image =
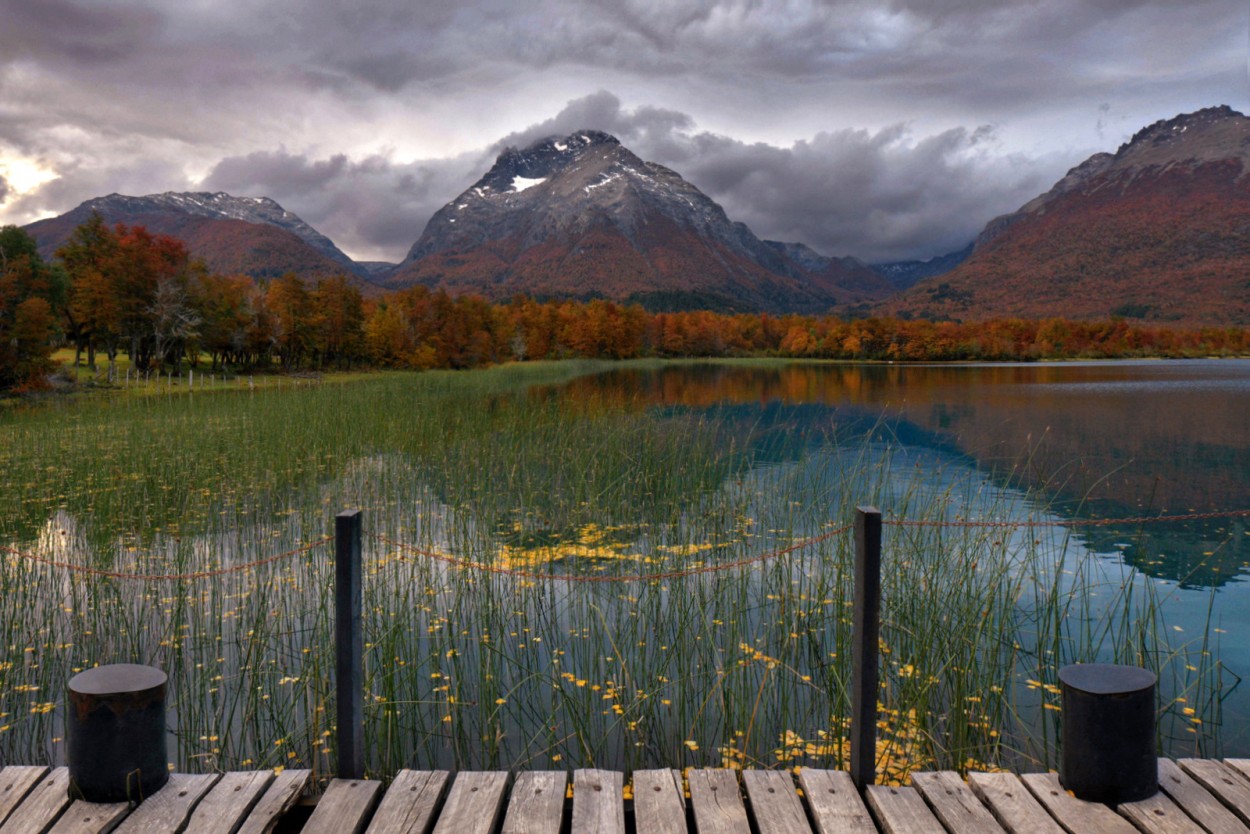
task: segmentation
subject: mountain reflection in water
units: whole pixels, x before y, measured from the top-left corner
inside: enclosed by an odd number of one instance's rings
[[[677,408],[705,412],[739,431],[758,462],[797,459],[834,438],[875,433],[914,453],[933,452],[961,458],[1002,486],[1031,491],[1051,511],[1073,522],[1250,509],[1250,360],[1007,364],[859,365],[824,363],[696,363],[651,369],[630,368],[578,379],[561,387],[534,390],[530,396],[555,398],[575,410]],[[1189,587],[1217,587],[1248,571],[1247,518],[1221,518],[1167,523],[1129,523],[1077,528],[1091,551],[1115,554],[1145,573]]]

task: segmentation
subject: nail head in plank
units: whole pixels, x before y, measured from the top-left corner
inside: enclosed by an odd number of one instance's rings
[[[1144,800],[1118,804],[1116,808],[1118,812],[1131,821],[1141,830],[1150,834],[1205,834],[1203,827],[1190,819],[1165,793],[1161,792]]]
[[[696,829],[701,834],[748,834],[750,828],[745,808],[739,790],[736,771],[728,769],[703,769],[689,771],[688,780],[691,807],[694,813]]]
[[[623,773],[596,769],[579,769],[574,771],[573,796],[572,830],[581,834],[624,834]]]
[[[504,794],[508,781],[508,773],[501,772],[469,771],[460,773],[455,778],[434,830],[435,834],[491,834],[497,823],[503,803]]]
[[[196,805],[219,778],[216,774],[195,775],[185,774],[171,774],[167,783],[154,794],[146,799],[125,818],[116,829],[119,834],[166,834],[182,830]]]
[[[804,768],[799,772],[799,782],[802,788],[818,834],[877,834],[877,829],[850,776],[846,771]]]
[[[446,771],[427,771],[401,770],[389,786],[368,828],[368,834],[427,834],[433,826],[435,813],[448,785],[450,774]]]
[[[378,801],[383,786],[380,781],[359,779],[332,779],[325,793],[321,796],[313,813],[301,830],[302,834],[358,834],[363,831]]]
[[[941,824],[915,788],[869,785],[866,791],[867,803],[885,834],[947,834]]]
[[[71,801],[68,796],[69,772],[67,767],[60,767],[53,770],[33,787],[19,806],[8,818],[0,829],[0,834],[43,834],[69,805]]]
[[[1034,797],[1015,774],[1007,773],[989,773],[976,772],[968,774],[968,785],[1003,827],[1014,834],[1064,834],[1064,830]]]
[[[950,771],[912,773],[912,784],[932,808],[939,819],[953,834],[1006,834],[1003,829],[957,773]]]
[[[1070,795],[1061,785],[1056,773],[1036,773],[1023,775],[1021,779],[1029,790],[1069,834],[1089,834],[1094,831],[1103,834],[1137,834],[1135,827],[1106,806],[1078,799]]]
[[[2,824],[23,799],[48,772],[48,768],[40,766],[8,766],[0,770],[0,824]]]
[[[271,770],[225,773],[194,809],[184,834],[233,834],[242,826],[243,822],[275,777]]]
[[[104,834],[113,830],[121,820],[130,813],[130,804],[126,802],[112,803],[93,803],[82,800],[75,800],[59,818],[48,834]]]
[[[1161,789],[1166,792],[1173,802],[1211,834],[1250,834],[1250,830],[1215,796],[1181,769],[1178,764],[1169,759],[1163,758],[1158,762],[1158,776]]]
[[[742,772],[742,781],[749,800],[749,805],[759,834],[800,834],[811,831],[807,816],[798,795],[792,775],[789,771],[751,769]]]
[[[239,829],[238,834],[269,834],[276,826],[281,818],[297,800],[304,789],[311,775],[311,770],[285,770],[274,779]]]
[[[670,769],[639,770],[633,773],[634,796],[633,805],[636,831],[651,834],[686,834],[687,830],[684,793],[682,789],[679,773]]]
[[[1224,763],[1237,773],[1242,778],[1250,779],[1250,759],[1236,758],[1224,759]]]
[[[518,775],[513,786],[507,808],[502,834],[558,834],[562,826],[564,804],[568,778],[564,771],[527,771]]]
[[[1215,760],[1199,759],[1181,759],[1178,763],[1182,769],[1228,806],[1233,813],[1246,823],[1250,823],[1250,783],[1225,764]]]

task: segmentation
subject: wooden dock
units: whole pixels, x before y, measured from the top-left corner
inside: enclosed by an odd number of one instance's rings
[[[625,801],[623,773],[582,769],[572,773],[572,800],[568,799],[569,775],[565,772],[489,772],[401,771],[385,790],[382,781],[333,779],[310,812],[294,810],[311,777],[310,771],[265,771],[199,775],[173,774],[165,787],[137,806],[69,801],[67,768],[9,766],[0,770],[0,834],[138,834],[268,834],[276,829],[317,834],[625,834],[805,834],[1135,834],[1250,834],[1250,760],[1159,760],[1161,793],[1148,800],[1111,807],[1076,800],[1060,787],[1056,774],[975,773],[965,780],[952,772],[917,773],[910,787],[871,786],[861,796],[846,772],[803,768],[797,776],[788,771],[691,770],[683,787],[681,774],[666,769],[635,772],[632,800]]]

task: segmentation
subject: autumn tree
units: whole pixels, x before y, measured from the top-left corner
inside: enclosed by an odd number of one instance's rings
[[[21,385],[36,384],[53,366],[51,356],[57,331],[54,307],[64,303],[65,289],[64,274],[46,264],[38,254],[36,242],[24,231],[13,226],[0,228],[0,389]]]
[[[359,289],[349,283],[345,276],[338,275],[319,281],[311,295],[312,310],[310,323],[312,343],[318,364],[333,363],[343,366],[362,358],[364,347],[364,317],[362,299]]]
[[[289,369],[298,368],[313,347],[312,300],[304,281],[291,271],[270,283],[265,294],[265,303],[272,320],[273,344],[283,367]]]
[[[87,352],[87,365],[94,370],[96,346],[105,345],[111,359],[122,330],[117,277],[118,255],[117,235],[107,227],[99,213],[93,211],[87,221],[75,228],[67,242],[57,250],[56,256],[63,265],[70,281],[67,303],[63,309],[68,334],[76,346],[75,364],[81,364],[83,349]]]

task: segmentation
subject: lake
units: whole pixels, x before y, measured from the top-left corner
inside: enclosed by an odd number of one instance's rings
[[[4,560],[0,577],[0,759],[58,762],[61,752],[60,686],[76,670],[96,662],[153,662],[170,672],[178,768],[301,766],[330,771],[330,561],[323,537],[338,509],[362,507],[366,531],[366,733],[373,772],[409,767],[844,766],[849,677],[850,535],[843,530],[856,504],[876,504],[886,516],[881,771],[897,780],[911,767],[1054,766],[1059,665],[1092,660],[1143,663],[1161,672],[1161,744],[1168,755],[1250,755],[1250,702],[1239,681],[1250,669],[1245,574],[1250,485],[1250,361],[1213,361],[904,366],[771,362],[537,364],[466,373],[382,374],[349,383],[298,384],[282,390],[90,400],[0,415]],[[154,580],[65,570],[65,563],[116,574],[172,575]]]

